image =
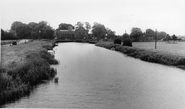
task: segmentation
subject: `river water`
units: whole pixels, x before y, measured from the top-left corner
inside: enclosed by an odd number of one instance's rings
[[[25,97],[15,102],[16,103],[7,104],[6,107],[11,108],[25,108],[29,107],[40,108],[48,108],[87,109],[153,109],[185,109],[185,71],[172,67],[140,61],[140,60],[128,57],[118,52],[112,51],[89,44],[75,43],[62,43],[55,47],[55,58],[59,60],[60,64],[56,66],[58,73],[59,80],[58,84],[51,82],[43,84],[36,88],[33,92],[29,97]]]

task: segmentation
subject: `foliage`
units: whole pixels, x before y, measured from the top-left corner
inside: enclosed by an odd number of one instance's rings
[[[130,38],[134,41],[138,42],[140,38],[143,34],[141,29],[136,27],[132,28],[130,36]]]
[[[107,34],[106,38],[107,37],[109,39],[114,39],[116,37],[115,32],[116,31],[112,31],[110,28],[106,28]]]
[[[58,29],[56,30],[68,30],[69,27],[72,27],[74,30],[74,26],[70,24],[64,23],[60,23]]]
[[[121,44],[122,40],[121,42],[121,39],[118,38],[114,40],[114,44]]]
[[[129,38],[127,38],[123,40],[123,46],[132,46],[132,40]]]
[[[12,32],[8,32],[3,30],[2,28],[1,30],[1,40],[13,40],[18,39]]]
[[[0,106],[5,103],[15,100],[23,96],[28,95],[29,95],[33,87],[34,86],[38,84],[43,82],[43,80],[48,80],[53,78],[56,74],[56,70],[52,68],[50,68],[50,64],[56,64],[57,61],[54,62],[54,57],[50,55],[46,50],[38,52],[39,51],[32,52],[26,56],[26,60],[28,60],[24,63],[16,66],[15,67],[8,70],[5,70],[0,67]],[[4,77],[3,74],[6,74]]]
[[[46,21],[40,21],[39,23],[31,22],[27,24],[17,21],[16,21],[12,23],[11,30],[14,34],[16,36],[21,39],[29,38],[36,39],[43,39],[41,38],[49,39],[53,39],[54,37],[54,30],[50,27]]]
[[[150,37],[154,38],[155,36],[155,32],[151,29],[146,29],[145,35],[146,37]]]
[[[105,26],[99,23],[95,22],[92,28],[92,31],[93,35],[99,39],[104,39],[106,35],[107,31],[106,32]]]
[[[173,41],[177,40],[177,37],[174,33],[172,36],[172,40],[175,40]]]
[[[122,41],[126,40],[124,39],[129,39],[130,38],[129,34],[125,33],[121,36]]]
[[[82,22],[77,22],[76,26],[79,28],[82,27],[84,27],[84,23]]]
[[[86,30],[90,30],[91,28],[91,26],[89,22],[85,22],[85,28]]]
[[[168,41],[172,39],[170,35],[168,33],[164,39],[164,41]]]
[[[89,32],[89,31],[91,28],[91,26],[89,22],[77,22],[77,24],[75,26],[78,28],[83,28]]]
[[[167,37],[167,33],[162,31],[161,32],[157,32],[157,40],[165,39]]]

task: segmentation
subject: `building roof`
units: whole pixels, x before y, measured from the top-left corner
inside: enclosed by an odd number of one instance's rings
[[[58,31],[59,34],[73,34],[74,32],[74,31],[62,30]]]

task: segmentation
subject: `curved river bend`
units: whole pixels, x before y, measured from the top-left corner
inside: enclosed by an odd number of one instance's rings
[[[60,61],[60,64],[56,66],[58,72],[59,82],[58,84],[51,82],[41,85],[35,89],[31,96],[23,98],[15,103],[7,104],[6,107],[10,108],[14,107],[19,108],[24,108],[29,107],[40,108],[40,107],[44,108],[48,107],[55,108],[55,107],[69,109],[75,109],[77,108],[82,109],[86,108],[91,109],[185,109],[185,71],[176,68],[140,61],[140,60],[128,57],[120,53],[95,46],[96,45],[77,43],[62,43],[55,48],[55,55],[56,59]]]

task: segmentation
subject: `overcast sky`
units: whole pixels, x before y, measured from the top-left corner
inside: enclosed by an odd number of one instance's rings
[[[170,34],[170,35],[174,34],[179,35],[185,35],[185,1],[181,0],[1,0],[1,27],[6,30],[11,28],[11,24],[15,21],[20,21],[24,23],[34,22],[38,22],[43,20],[48,22],[52,27],[56,29],[60,23],[69,23],[75,25],[79,21],[85,22],[86,21],[93,25],[93,22],[97,22],[103,24],[107,27],[117,32],[115,34],[122,35],[125,31],[129,34],[132,27],[138,27],[145,31],[148,27],[154,30],[157,28],[158,31],[164,31]]]

